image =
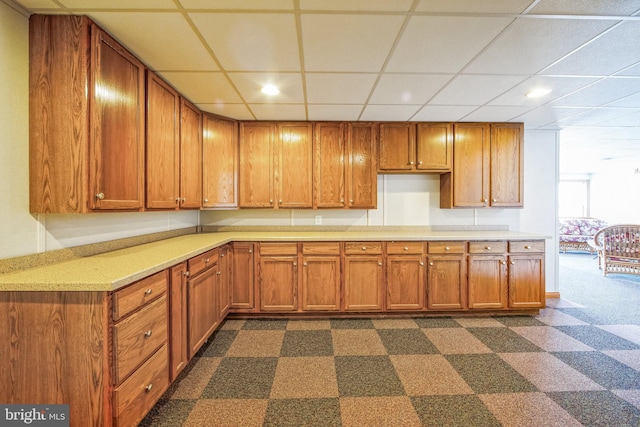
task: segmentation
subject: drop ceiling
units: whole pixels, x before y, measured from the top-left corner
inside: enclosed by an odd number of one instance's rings
[[[241,120],[467,121],[523,121],[527,130],[560,130],[561,146],[578,150],[571,156],[586,155],[593,157],[640,156],[640,0],[93,0],[16,0],[29,13],[84,14],[92,18],[202,110]],[[270,98],[259,91],[267,82],[279,86],[280,94]],[[528,98],[524,95],[538,86],[553,90],[542,98]]]

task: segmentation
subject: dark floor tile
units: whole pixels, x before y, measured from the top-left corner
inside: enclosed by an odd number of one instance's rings
[[[626,340],[616,335],[610,333],[600,328],[590,325],[579,325],[575,326],[556,326],[557,329],[595,349],[600,350],[633,350],[640,349],[640,346],[632,342]]]
[[[608,427],[613,426],[620,427],[625,426],[632,427],[636,427],[640,425],[640,410],[627,402],[608,391],[584,391],[580,392],[558,392],[548,393],[546,394],[585,426],[601,427]]]
[[[286,329],[287,324],[288,320],[272,319],[248,319],[243,326],[242,329],[249,330],[282,330]]]
[[[439,351],[420,329],[378,329],[377,331],[388,353],[394,355],[425,354],[437,354]]]
[[[388,356],[336,356],[335,361],[339,395],[355,397],[360,396],[396,396],[405,394],[402,384]]]
[[[506,393],[538,391],[536,387],[494,353],[487,354],[455,354],[444,356],[475,393]]]
[[[533,316],[496,316],[493,318],[508,327],[515,326],[546,326],[548,325],[540,321]]]
[[[449,317],[439,317],[437,318],[414,318],[414,320],[420,328],[461,328],[462,326],[457,322],[453,319]]]
[[[228,399],[264,399],[269,398],[271,387],[274,379],[278,358],[236,357],[228,357],[223,359],[202,394],[202,398],[215,399],[213,398]]]
[[[371,319],[358,318],[356,319],[350,319],[330,319],[331,327],[333,329],[374,329],[375,327]]]
[[[497,353],[510,353],[517,352],[521,353],[530,352],[539,352],[543,350],[512,330],[507,328],[484,327],[482,328],[468,328],[466,329],[493,351]]]
[[[563,352],[551,353],[556,357],[602,386],[611,389],[640,389],[640,373],[632,368],[614,359],[603,353],[594,351],[586,352]]]
[[[311,356],[333,356],[333,350],[332,335],[330,330],[286,330],[282,346],[280,356],[290,357]]]
[[[455,395],[451,396],[428,396],[410,397],[416,411],[421,420],[423,426],[431,426],[435,427],[448,426],[457,426],[461,427],[468,426],[498,427],[502,425],[498,421],[478,397],[474,395]]]
[[[157,403],[140,423],[138,427],[171,427],[183,425],[184,422],[187,418],[198,400],[162,400]]]
[[[217,330],[208,341],[208,343],[203,346],[196,356],[199,357],[219,357],[224,356],[238,334],[238,330]]]
[[[268,404],[263,426],[266,427],[310,427],[314,426],[321,427],[341,426],[340,406],[338,398],[315,398],[311,399],[271,399]]]

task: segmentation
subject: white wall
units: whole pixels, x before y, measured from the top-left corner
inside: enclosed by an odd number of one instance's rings
[[[0,0],[0,89],[0,193],[2,197],[0,204],[0,259],[86,244],[195,226],[199,221],[198,211],[176,212],[128,213],[105,213],[82,215],[31,215],[28,210],[29,196],[28,133],[29,122],[28,111],[28,16],[23,12]]]
[[[605,162],[599,171],[591,175],[590,191],[591,195],[591,216],[602,219],[611,224],[640,224],[640,157],[623,159],[615,159]]]

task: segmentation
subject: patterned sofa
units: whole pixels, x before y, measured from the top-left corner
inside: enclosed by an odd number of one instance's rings
[[[598,231],[594,237],[594,244],[598,252],[598,260],[599,266],[605,276],[609,273],[616,273],[640,275],[640,225],[634,224],[622,224],[606,227]]]
[[[576,250],[587,251],[595,254],[596,250],[593,244],[593,238],[597,231],[607,226],[606,222],[596,218],[576,217],[570,218],[560,218],[559,239],[560,250],[565,253],[568,250]],[[592,244],[589,244],[590,240]]]

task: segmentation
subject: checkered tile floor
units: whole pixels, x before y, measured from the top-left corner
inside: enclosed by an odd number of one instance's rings
[[[339,319],[315,320],[228,320],[197,355],[141,424],[147,426],[440,426],[640,426],[640,325],[595,325],[567,313],[581,307],[565,300],[548,300],[548,306],[538,316],[467,318]]]

